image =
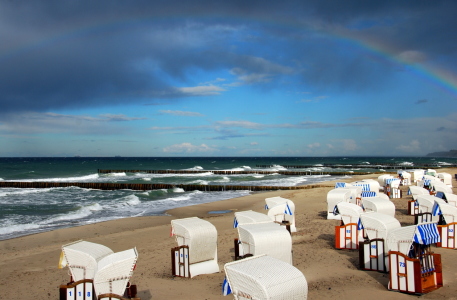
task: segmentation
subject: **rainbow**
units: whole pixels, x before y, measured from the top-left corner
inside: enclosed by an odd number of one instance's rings
[[[292,21],[278,21],[274,22],[285,29],[292,28],[295,30],[300,28],[320,33],[327,36],[342,39],[355,46],[371,54],[399,65],[406,71],[412,75],[419,78],[456,98],[457,98],[457,75],[452,71],[440,66],[425,62],[415,63],[406,58],[399,55],[400,51],[381,42],[366,37],[356,36],[348,31],[335,30],[327,28],[318,28],[305,24]],[[173,16],[143,16],[139,18],[126,18],[119,20],[107,20],[82,26],[76,26],[71,29],[65,29],[40,40],[33,41],[26,44],[20,45],[0,53],[0,61],[38,49],[47,47],[53,44],[63,42],[86,35],[111,29],[115,27],[137,26],[142,24],[143,22],[162,21],[170,19],[176,19],[180,16],[177,15]],[[244,20],[251,22],[254,21],[267,22],[271,24],[272,21],[268,19],[261,19],[253,20],[245,18]],[[211,17],[206,14],[199,17]],[[237,17],[238,21],[244,19]]]

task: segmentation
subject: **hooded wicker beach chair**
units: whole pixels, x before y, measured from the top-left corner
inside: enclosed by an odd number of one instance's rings
[[[96,294],[98,300],[126,299],[123,297],[131,277],[136,266],[138,255],[136,248],[132,248],[127,250],[111,254],[101,259],[98,264],[98,268],[94,278],[94,285]]]
[[[258,255],[265,254],[290,264],[292,264],[292,239],[290,234],[284,226],[279,226],[273,223],[260,223],[256,224],[246,224],[238,226],[239,242],[240,240],[242,246],[244,255],[250,255],[254,256]]]
[[[457,249],[457,244],[455,240],[456,236],[455,232],[457,228],[457,207],[454,206],[447,203],[441,199],[435,199],[435,203],[432,210],[432,216],[439,216],[438,226],[438,230],[440,234],[441,241],[437,243],[438,247],[453,249]]]
[[[224,266],[226,277],[231,289],[234,299],[239,300],[255,299],[270,300],[306,300],[308,293],[308,285],[305,277],[301,271],[289,264],[264,254],[263,256],[256,256],[228,263]]]
[[[336,188],[338,189],[333,189],[328,192],[327,195],[327,219],[332,219],[341,220],[341,216],[339,215],[335,215],[333,212],[336,205],[340,202],[346,202],[351,203],[352,191],[348,189],[344,188]]]
[[[446,185],[451,188],[452,188],[452,175],[448,173],[442,172],[437,174],[437,178],[438,178]]]
[[[361,224],[367,237],[364,241],[360,242],[359,249],[359,254],[360,268],[366,270],[387,271],[387,262],[386,264],[388,248],[386,242],[388,232],[401,226],[398,220],[391,216],[376,212],[362,213],[360,217]]]
[[[430,245],[440,242],[439,232],[435,223],[427,223],[403,227],[391,230],[388,234],[387,240],[389,261],[389,273],[390,281],[387,288],[390,290],[414,294],[424,294],[439,288],[443,286],[441,255],[432,252]]]
[[[219,267],[217,261],[217,231],[214,225],[209,222],[196,217],[171,220],[172,232],[177,242],[178,247],[172,249],[172,260],[174,276],[187,277],[194,277],[201,274],[209,274],[219,272]]]
[[[359,206],[351,203],[343,202],[339,202],[335,208],[334,213],[341,216],[341,222],[340,226],[335,226],[335,249],[358,249],[359,245],[359,240],[363,239],[363,234],[358,229],[358,225],[360,216],[363,212],[363,209]]]
[[[291,232],[296,232],[297,230],[295,224],[295,204],[290,200],[285,198],[279,197],[273,197],[267,198],[265,200],[268,211],[267,215],[275,222],[282,224],[289,223]]]
[[[416,207],[417,212],[415,215],[415,224],[418,224],[432,222],[436,223],[439,221],[439,217],[437,215],[433,216],[433,208],[435,204],[435,200],[439,200],[441,199],[432,195],[418,195],[416,198]]]

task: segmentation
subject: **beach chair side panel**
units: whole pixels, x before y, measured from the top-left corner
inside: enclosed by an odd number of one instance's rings
[[[457,223],[449,223],[451,224],[443,225],[438,225],[438,230],[440,234],[440,238],[441,242],[438,242],[437,245],[439,247],[452,249],[456,249],[455,234],[456,227]]]
[[[172,267],[172,275],[178,277],[190,277],[189,266],[189,247],[187,246],[179,246],[181,247],[176,247],[171,249]]]
[[[387,268],[386,264],[384,243],[384,239],[374,239],[372,240],[364,241],[359,243],[359,258],[360,268],[363,270],[371,270],[383,272],[387,272]]]
[[[418,259],[411,259],[399,252],[391,251],[389,254],[389,270],[390,276],[389,289],[395,291],[410,293],[416,293],[420,286],[420,265]]]
[[[357,249],[359,248],[358,237],[359,233],[357,229],[357,224],[353,223],[349,223],[349,224],[339,226],[335,226],[335,248],[338,249]]]

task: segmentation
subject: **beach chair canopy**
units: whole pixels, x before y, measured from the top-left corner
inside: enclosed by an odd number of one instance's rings
[[[412,175],[412,180],[415,182],[421,180],[422,180],[423,177],[425,173],[425,170],[421,169],[418,169],[414,170],[410,170],[410,171]]]
[[[361,195],[362,197],[362,201],[365,198],[370,198],[377,197],[378,195],[378,193],[374,191],[363,191]]]
[[[97,296],[110,293],[122,296],[133,273],[138,256],[136,248],[131,249],[111,254],[101,259],[98,264],[98,269],[94,278],[94,286]]]
[[[440,199],[436,199],[432,211],[432,215],[435,216],[442,215],[446,224],[450,224],[456,222],[457,222],[457,207],[451,205],[445,202],[444,200]]]
[[[417,195],[416,200],[417,203],[419,207],[419,212],[429,212],[431,213],[436,199],[440,200],[439,198],[432,195]]]
[[[359,206],[355,204],[344,202],[340,202],[336,205],[337,209],[337,213],[340,215],[344,225],[346,225],[350,223],[353,223],[358,224],[360,215],[361,214],[363,213],[363,209]]]
[[[363,180],[350,183],[354,186],[360,186],[362,187],[362,191],[370,191],[379,192],[380,186],[380,185],[377,180],[369,179],[365,179]]]
[[[190,264],[214,259],[217,254],[217,229],[209,222],[196,217],[189,218],[171,220],[172,232],[176,239],[178,246],[189,245],[189,260]]]
[[[400,175],[405,179],[411,179],[411,173],[408,172],[403,170],[399,170],[397,173]]]
[[[113,253],[111,249],[103,245],[81,240],[62,246],[61,260],[58,267],[63,267],[68,266],[74,281],[77,281],[85,279],[94,279],[98,263],[101,259]]]
[[[437,174],[437,177],[445,184],[452,187],[452,175],[448,173],[442,172]]]
[[[288,203],[291,208],[294,209],[295,209],[295,205],[294,205],[293,201],[290,200],[279,196],[274,197],[266,198],[265,201],[268,209],[279,204],[281,204]]]
[[[265,254],[290,264],[292,263],[292,241],[290,233],[287,230],[285,226],[279,226],[273,223],[259,223],[257,224],[247,224],[238,226],[239,239],[242,244],[243,249],[243,253],[249,253],[253,255],[258,255]]]
[[[363,189],[362,186],[354,186],[350,185],[343,188],[341,189],[345,190],[349,190],[351,193],[349,202],[355,204],[357,204],[357,198],[361,198],[362,193]]]
[[[401,180],[397,178],[387,178],[385,181],[385,185],[389,185],[393,188],[399,188],[399,186],[401,182]]]
[[[390,230],[401,227],[400,222],[394,217],[379,213],[375,212],[370,212],[368,213],[362,213],[360,216],[360,221],[369,239],[372,240],[377,238],[386,239],[388,234]]]
[[[224,269],[233,294],[235,299],[257,299],[274,300],[295,299],[306,300],[308,293],[308,285],[305,277],[301,271],[291,265],[267,255],[255,256],[225,264]]]
[[[427,172],[426,170],[425,175],[436,177],[437,175],[437,171],[433,169],[427,169]]]
[[[449,186],[440,181],[431,181],[429,186],[431,191],[438,192],[446,192],[451,193],[453,192],[452,187]]]
[[[250,210],[246,211],[238,212],[235,212],[234,224],[234,228],[237,228],[239,224],[240,225],[258,223],[273,223],[273,221],[268,215]]]
[[[387,241],[388,251],[397,251],[407,256],[409,256],[412,244],[415,243],[424,245],[428,245],[436,243],[440,241],[440,237],[436,223],[426,223],[422,224],[402,227],[390,230],[387,237]]]
[[[355,181],[357,182],[352,182],[351,185],[353,186],[357,186],[362,187],[362,192],[365,191],[371,191],[371,186],[369,182],[359,181]]]
[[[393,202],[384,198],[380,197],[374,197],[370,198],[364,198],[363,201],[363,207],[366,213],[367,212],[375,212],[384,214],[393,217],[395,216],[395,206]]]
[[[409,192],[412,196],[412,197],[415,201],[417,197],[417,195],[428,195],[431,193],[428,190],[422,187],[418,186],[409,186]]]
[[[344,187],[351,185],[345,182],[336,182],[335,184],[335,188],[334,186],[335,190],[337,188],[346,188]]]

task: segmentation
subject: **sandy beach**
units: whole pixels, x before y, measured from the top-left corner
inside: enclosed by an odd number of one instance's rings
[[[290,199],[295,202],[297,232],[292,235],[294,264],[306,277],[309,287],[308,299],[364,299],[371,297],[378,299],[457,299],[457,251],[433,247],[433,251],[442,255],[444,286],[436,291],[420,296],[387,291],[388,274],[374,271],[359,271],[358,250],[335,250],[334,245],[334,228],[340,221],[326,219],[326,193],[333,188],[334,182],[324,182],[320,188],[290,191],[275,191],[263,193],[257,193],[244,197],[174,209],[167,212],[168,216],[136,217],[59,230],[0,241],[0,299],[58,299],[59,285],[64,284],[69,280],[68,269],[58,269],[58,263],[62,245],[81,239],[105,245],[116,252],[136,247],[139,254],[137,267],[131,280],[138,288],[138,295],[142,300],[159,299],[234,299],[231,295],[224,297],[221,292],[221,285],[225,276],[223,269],[224,264],[234,260],[233,239],[237,237],[237,231],[232,226],[235,211],[252,210],[265,213],[264,206],[266,197],[280,196]],[[172,278],[171,273],[170,249],[176,246],[175,239],[170,236],[170,220],[196,216],[202,218],[212,223],[218,230],[218,258],[221,271],[215,274],[198,276],[191,279],[185,278]],[[396,207],[396,218],[401,222],[402,226],[413,225],[415,217],[407,215],[407,201],[412,198],[406,194],[407,187],[402,187],[403,199],[392,199]],[[362,175],[349,178],[343,181],[350,182],[365,178],[376,179],[378,175]],[[454,175],[457,171],[455,168],[438,170]],[[215,214],[209,212],[226,210],[231,212]],[[454,193],[457,184],[453,177]]]

